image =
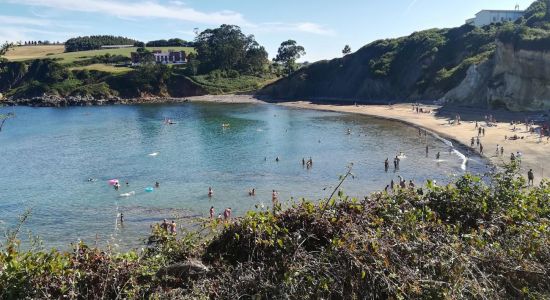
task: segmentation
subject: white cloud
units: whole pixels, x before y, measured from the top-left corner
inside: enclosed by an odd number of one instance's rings
[[[0,24],[20,25],[24,25],[45,26],[51,23],[49,20],[44,20],[33,18],[28,18],[15,16],[1,15],[0,16]]]
[[[167,6],[152,2],[127,2],[99,0],[8,0],[12,3],[53,8],[64,10],[101,13],[118,17],[127,18],[141,18],[145,17],[170,19],[194,22],[205,24],[234,24],[244,26],[249,24],[241,14],[230,11],[226,11],[207,13],[198,11],[188,7],[182,7],[181,5]]]
[[[257,26],[257,30],[261,32],[284,32],[282,31],[310,33],[312,34],[330,36],[335,35],[335,31],[331,29],[325,27],[319,24],[309,22],[295,23],[289,23],[272,22],[268,23],[263,23]]]
[[[5,41],[12,42],[31,40],[37,40],[35,39],[55,41],[60,40],[62,41],[76,34],[73,32],[66,32],[52,31],[30,28],[19,26],[0,26],[0,43]],[[41,37],[42,38],[37,38],[37,35]]]
[[[118,0],[114,1],[102,0],[7,0],[13,3],[32,6],[54,8],[52,9],[86,12],[100,13],[117,17],[122,19],[136,21],[140,18],[151,18],[168,19],[192,22],[200,24],[216,25],[227,24],[238,25],[242,27],[261,32],[275,32],[279,31],[300,32],[321,35],[335,35],[334,31],[321,25],[309,22],[287,23],[264,23],[256,24],[249,22],[239,13],[232,11],[225,10],[214,12],[202,12],[189,7],[182,0],[172,0],[165,5],[145,0],[139,1],[125,2]]]

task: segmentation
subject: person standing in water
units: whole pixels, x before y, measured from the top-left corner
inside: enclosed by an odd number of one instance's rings
[[[115,182],[114,187],[115,190],[118,191],[120,186],[119,182],[117,182],[119,181]]]
[[[123,213],[120,213],[120,222],[122,226],[124,222],[124,217]]]
[[[387,157],[386,160],[384,162],[385,172],[388,172],[389,166],[389,161]]]
[[[214,206],[211,206],[211,207],[209,212],[210,216],[211,221],[214,217],[215,212],[214,210]]]
[[[280,162],[278,161],[280,160],[278,156],[276,158],[276,162]]]
[[[160,184],[157,180],[155,183],[155,187],[158,188],[160,187]]]
[[[425,150],[426,153],[426,157],[428,157],[429,151],[429,147],[430,146],[426,145]]]
[[[439,160],[440,158],[440,153],[439,151],[436,155],[436,160]]]
[[[208,189],[208,197],[212,197],[213,195],[213,190],[210,186]]]
[[[177,231],[177,223],[176,225],[175,221],[172,221],[170,225],[169,224],[170,233],[174,235],[176,235]]]

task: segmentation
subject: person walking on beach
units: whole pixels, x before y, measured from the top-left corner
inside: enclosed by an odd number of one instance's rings
[[[427,158],[428,156],[429,151],[429,147],[427,144],[425,148],[426,156]]]
[[[211,207],[209,212],[210,216],[211,221],[214,217],[215,212],[214,210],[214,206],[211,206]]]
[[[475,141],[474,137],[472,137],[471,140],[471,147],[474,147]]]
[[[504,152],[504,148],[502,145],[500,148],[500,156],[503,156]]]
[[[389,161],[387,157],[386,160],[384,162],[385,172],[388,172],[389,166]]]
[[[485,136],[485,128],[482,128],[482,135]]]
[[[480,146],[480,154],[483,154],[483,146],[480,142],[479,148]]]
[[[512,152],[510,156],[510,161],[513,162],[516,160],[514,153]]]
[[[532,169],[531,168],[528,172],[528,185],[533,186],[534,184],[534,174]]]

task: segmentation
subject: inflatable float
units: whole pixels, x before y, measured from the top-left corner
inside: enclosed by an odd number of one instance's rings
[[[114,185],[120,182],[119,181],[118,179],[112,179],[108,181],[109,185]]]
[[[147,187],[146,189],[145,187],[145,192],[153,192],[154,190],[154,188],[152,187]]]

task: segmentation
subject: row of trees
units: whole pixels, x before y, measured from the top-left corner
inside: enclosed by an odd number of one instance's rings
[[[40,45],[61,45],[62,43],[58,41],[57,42],[53,42],[46,40],[42,41],[38,40],[40,41],[21,41],[17,42],[17,45],[20,46]]]
[[[95,36],[89,36],[73,38],[70,39],[65,42],[65,50],[68,52],[95,50],[99,49],[103,46],[112,45],[133,45],[139,42],[136,40],[124,37],[119,36],[105,35],[97,35]]]
[[[194,43],[177,38],[174,38],[166,40],[165,39],[150,41],[145,44],[145,46],[150,47],[193,47]]]

